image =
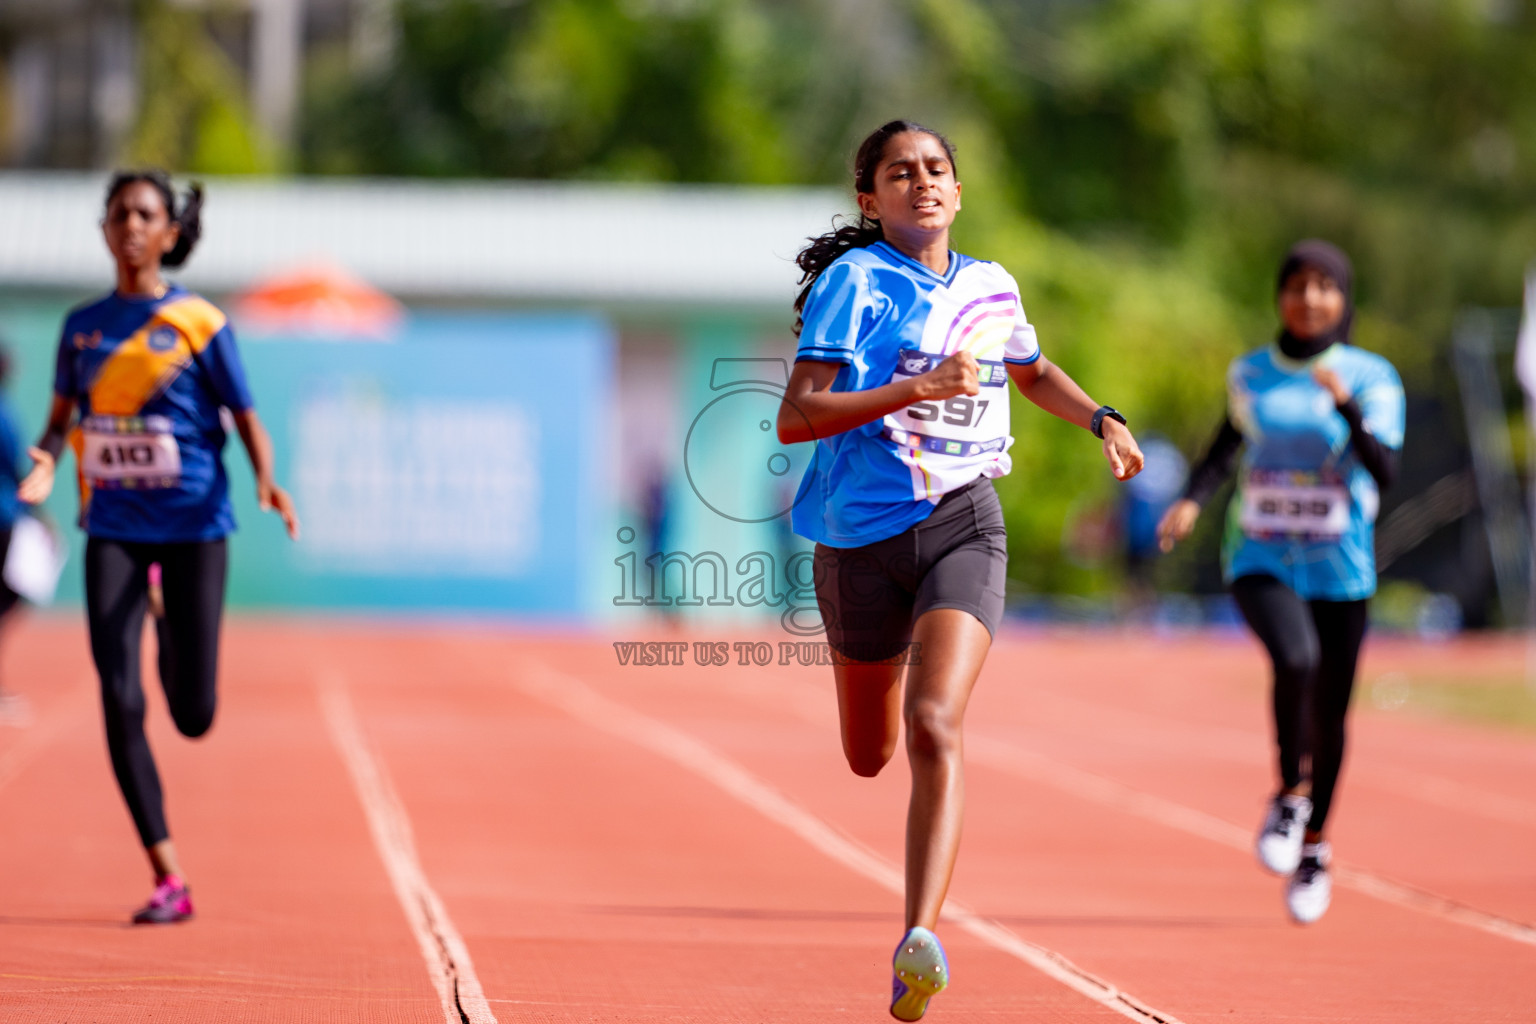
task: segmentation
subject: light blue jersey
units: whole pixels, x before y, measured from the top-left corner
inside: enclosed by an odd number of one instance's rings
[[[1229,509],[1223,552],[1224,577],[1228,583],[1245,575],[1264,574],[1277,578],[1305,600],[1362,600],[1375,592],[1374,525],[1380,502],[1376,482],[1354,453],[1348,423],[1335,407],[1332,395],[1312,379],[1312,368],[1321,365],[1336,373],[1359,405],[1365,426],[1385,447],[1402,448],[1406,399],[1397,373],[1385,358],[1346,344],[1335,344],[1311,360],[1297,362],[1270,345],[1233,361],[1228,373],[1229,416],[1245,442],[1237,489]]]
[[[1041,356],[1034,329],[1026,319],[1015,281],[999,265],[951,253],[948,273],[941,275],[882,242],[845,253],[822,273],[807,296],[797,359],[843,363],[831,389],[838,392],[867,390],[923,373],[958,351],[971,351],[980,365],[980,394],[917,404],[847,432],[819,440],[795,502],[791,522],[799,535],[835,548],[857,547],[894,536],[927,517],[942,496],[982,476],[997,479],[1011,470],[1007,364],[1031,364]]]

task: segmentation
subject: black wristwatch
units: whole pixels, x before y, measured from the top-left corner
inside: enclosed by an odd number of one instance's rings
[[[1128,424],[1125,416],[1112,407],[1105,405],[1096,410],[1092,417],[1090,431],[1098,438],[1103,439],[1102,422],[1107,417],[1118,421],[1123,425]]]

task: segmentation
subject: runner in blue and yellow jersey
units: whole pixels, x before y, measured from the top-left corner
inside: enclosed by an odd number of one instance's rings
[[[952,147],[940,134],[911,122],[894,120],[875,131],[859,148],[854,167],[860,221],[813,240],[798,258],[805,286],[798,299],[800,348],[777,423],[781,441],[817,443],[792,513],[795,531],[815,542],[815,587],[834,661],[844,753],[855,774],[874,777],[892,756],[903,719],[913,783],[907,823],[905,934],[893,957],[892,1015],[914,1021],[949,980],[948,961],[934,933],[958,850],[963,804],[961,733],[964,710],[1002,616],[1006,559],[1004,522],[992,480],[1010,471],[1008,381],[1038,406],[1096,434],[1116,478],[1129,479],[1141,469],[1142,455],[1119,413],[1095,402],[1042,354],[1013,279],[1000,266],[950,251],[949,230],[961,201]]]
[[[162,279],[161,268],[182,265],[200,235],[201,190],[195,186],[179,207],[169,177],[159,171],[117,173],[110,181],[102,230],[118,271],[115,291],[72,311],[65,321],[58,351],[53,398],[45,433],[30,453],[35,465],[17,489],[22,501],[40,504],[52,490],[57,457],[67,442],[77,455],[81,491],[81,526],[86,532],[86,601],[93,657],[100,677],[108,746],[114,771],[155,874],[155,892],[133,918],[136,923],[170,923],[193,915],[189,892],[165,823],[160,779],[145,736],[139,646],[146,609],[149,566],[161,565],[165,615],[156,620],[159,676],[178,730],[193,738],[210,728],[216,708],[217,657],[227,561],[226,537],[235,527],[221,454],[226,437],[222,410],[227,410],[252,460],[261,508],[279,511],[291,536],[298,537],[298,522],[290,498],[274,481],[271,442],[255,411],[231,330],[223,313],[204,299]]]
[[[1380,491],[1393,481],[1404,432],[1405,398],[1398,374],[1386,359],[1350,345],[1352,268],[1345,254],[1327,242],[1308,240],[1294,246],[1283,262],[1278,281],[1278,302],[1283,328],[1277,342],[1234,360],[1228,373],[1228,417],[1207,453],[1192,471],[1184,498],[1168,509],[1159,528],[1164,551],[1190,533],[1202,506],[1226,479],[1241,448],[1238,488],[1229,508],[1223,550],[1223,573],[1247,622],[1266,648],[1273,662],[1273,707],[1281,788],[1270,802],[1255,845],[1262,866],[1287,877],[1286,900],[1291,917],[1304,925],[1320,918],[1331,901],[1330,846],[1323,837],[1344,753],[1346,716],[1367,621],[1367,599],[1375,592],[1374,529]]]

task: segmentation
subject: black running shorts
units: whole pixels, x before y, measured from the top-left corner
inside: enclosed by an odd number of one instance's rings
[[[818,603],[831,647],[849,660],[870,662],[890,660],[906,651],[916,618],[931,609],[954,608],[971,613],[994,637],[1003,613],[1006,564],[1006,533],[1000,504],[990,479],[982,478],[944,496],[928,517],[899,535],[856,548],[833,548],[818,543],[815,548],[814,579]]]

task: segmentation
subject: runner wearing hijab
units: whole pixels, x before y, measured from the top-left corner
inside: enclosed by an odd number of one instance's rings
[[[952,147],[939,133],[900,119],[881,126],[863,142],[855,160],[859,221],[813,240],[798,256],[804,286],[796,303],[799,349],[777,425],[782,442],[817,442],[791,514],[796,533],[815,541],[815,587],[834,658],[843,750],[854,773],[872,778],[891,758],[904,720],[913,782],[907,821],[905,933],[893,957],[892,1014],[900,1020],[919,1020],[930,998],[949,984],[949,968],[935,928],[958,850],[963,802],[961,735],[964,709],[1002,615],[1006,558],[1004,520],[991,480],[1010,471],[1008,380],[1038,406],[1098,435],[1116,479],[1129,479],[1141,469],[1142,455],[1119,413],[1090,399],[1066,374],[1043,357],[1013,279],[999,266],[950,251],[949,233],[961,196]]]
[[[220,411],[227,409],[251,458],[261,509],[278,511],[293,538],[299,527],[290,497],[274,482],[272,444],[252,405],[239,355],[225,315],[206,300],[162,279],[161,268],[181,266],[200,235],[201,190],[195,186],[179,207],[169,177],[160,171],[116,173],[109,183],[102,233],[116,264],[116,290],[69,313],[64,324],[57,357],[53,399],[44,434],[30,453],[35,465],[17,489],[22,501],[38,505],[51,493],[58,456],[67,441],[77,455],[81,490],[81,525],[88,535],[85,557],[86,601],[92,652],[100,679],[107,740],[114,772],[154,872],[155,889],[149,902],[132,916],[135,923],[171,923],[192,917],[193,904],[166,824],[160,780],[145,734],[139,647],[151,564],[160,564],[165,614],[156,620],[159,679],[177,728],[188,737],[202,736],[212,724],[216,705],[217,658],[227,560],[226,537],[235,527],[221,451],[226,437]]]
[[[1367,599],[1375,592],[1374,527],[1380,492],[1394,481],[1404,431],[1405,397],[1397,372],[1386,359],[1350,345],[1352,269],[1348,257],[1329,243],[1310,239],[1294,246],[1283,261],[1278,280],[1278,304],[1283,326],[1278,342],[1234,360],[1228,373],[1228,416],[1205,456],[1192,471],[1182,500],[1171,506],[1158,527],[1163,551],[1189,535],[1201,508],[1231,472],[1240,447],[1244,450],[1223,549],[1224,576],[1249,626],[1266,648],[1273,664],[1273,708],[1281,787],[1270,803],[1255,845],[1262,866],[1287,877],[1286,902],[1292,918],[1303,925],[1320,919],[1331,901],[1331,846],[1323,837],[1344,754],[1347,711],[1367,621]]]

